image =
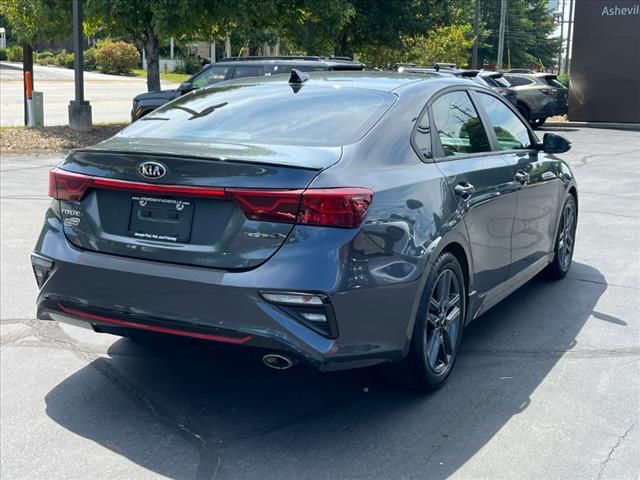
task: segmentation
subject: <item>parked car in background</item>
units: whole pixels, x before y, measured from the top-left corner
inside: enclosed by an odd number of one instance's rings
[[[280,56],[276,57],[230,57],[206,66],[199,72],[180,85],[177,89],[143,93],[134,97],[131,115],[132,122],[144,116],[160,106],[193,90],[231,79],[258,76],[264,76],[290,73],[293,68],[303,71],[356,71],[364,69],[364,64],[344,57],[292,56]]]
[[[505,97],[511,103],[515,106],[517,106],[517,96],[516,92],[503,77],[503,72],[487,71],[481,70],[476,77],[480,81],[484,82],[488,87],[494,89],[499,94]]]
[[[534,127],[542,126],[548,117],[566,114],[568,110],[568,90],[557,79],[557,75],[548,73],[505,73],[504,78],[515,91],[517,96],[517,107],[523,117]]]
[[[406,66],[399,67],[396,71],[408,73],[428,73],[432,74],[436,73],[444,75],[452,75],[461,78],[467,78],[474,82],[487,87],[493,90],[504,97],[515,106],[517,103],[517,98],[516,93],[503,78],[503,74],[500,72],[475,70],[471,69],[461,69],[448,67],[445,65],[453,65],[451,64],[435,64],[434,67]]]
[[[506,100],[489,89],[453,76],[380,72],[294,72],[289,76],[253,77],[221,83],[174,100],[95,147],[75,150],[50,173],[49,195],[53,197],[31,260],[38,286],[37,319],[79,323],[100,332],[138,337],[137,332],[150,331],[262,349],[262,360],[268,367],[285,370],[299,361],[324,371],[363,367],[395,361],[395,376],[418,390],[432,390],[443,384],[455,364],[464,327],[543,270],[553,278],[564,278],[571,266],[578,211],[578,192],[570,167],[554,155],[568,151],[570,142],[549,132],[541,142]]]

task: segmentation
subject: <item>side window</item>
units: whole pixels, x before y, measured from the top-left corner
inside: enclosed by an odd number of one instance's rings
[[[193,78],[192,82],[192,86],[196,88],[200,88],[216,83],[223,81],[225,78],[229,67],[210,67]]]
[[[531,147],[531,139],[527,128],[511,109],[499,100],[489,95],[482,93],[477,93],[481,103],[487,114],[489,120],[494,130],[501,150],[526,149]]]
[[[431,132],[429,122],[429,117],[426,111],[418,121],[418,123],[413,138],[415,147],[423,157],[428,159],[433,157],[431,141]]]
[[[263,76],[263,68],[259,66],[241,65],[236,66],[234,71],[233,78],[241,78],[248,77]]]
[[[294,68],[298,68],[291,65],[274,65],[270,66],[265,66],[266,75],[272,75],[290,73],[293,67]]]
[[[440,96],[432,105],[432,112],[435,125],[445,156],[464,155],[474,153],[492,151],[484,127],[467,93],[463,91],[457,91]]]
[[[505,76],[505,77],[511,86],[521,86],[530,85],[534,83],[535,82],[525,77],[513,76]]]

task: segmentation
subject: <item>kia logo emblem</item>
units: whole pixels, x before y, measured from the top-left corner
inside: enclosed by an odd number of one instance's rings
[[[144,162],[138,166],[138,170],[139,174],[147,178],[156,179],[161,178],[166,175],[167,171],[165,166],[157,162]]]

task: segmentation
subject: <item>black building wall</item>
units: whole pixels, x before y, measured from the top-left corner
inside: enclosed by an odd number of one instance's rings
[[[575,121],[627,122],[640,123],[640,0],[576,0],[575,7],[573,42],[571,61],[571,86],[569,106],[569,119]]]

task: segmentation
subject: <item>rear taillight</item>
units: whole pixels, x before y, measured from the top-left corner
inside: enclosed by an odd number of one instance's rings
[[[333,189],[310,189],[305,191],[302,196],[302,203],[298,219],[298,223],[310,225],[317,225],[350,228],[356,228],[363,222],[373,197],[373,191],[363,188],[335,188]]]
[[[236,203],[244,213],[247,219],[261,221],[268,221],[288,223],[295,223],[300,206],[300,202],[303,190],[252,190],[228,189],[226,192]]]
[[[549,88],[544,88],[539,91],[547,95],[555,95],[557,91],[555,90],[557,89]]]
[[[151,184],[147,183],[96,177],[66,171],[55,167],[49,173],[49,196],[57,200],[78,201],[83,199],[89,188],[96,188],[164,195],[180,195],[192,197],[226,197],[225,189],[208,187],[194,186]]]
[[[369,189],[354,187],[346,188],[333,188],[284,191],[228,189],[227,193],[232,197],[250,220],[305,224],[310,225],[349,228],[357,228],[365,218],[374,193]]]
[[[81,201],[92,182],[93,178],[85,175],[68,172],[55,168],[49,172],[49,189],[48,193],[50,197],[60,200],[73,201]]]
[[[353,187],[298,190],[239,189],[233,188],[228,189],[192,186],[153,184],[88,176],[55,168],[49,174],[49,196],[58,200],[73,201],[82,201],[89,188],[113,189],[162,195],[180,195],[192,197],[232,198],[249,220],[348,228],[356,228],[363,222],[373,197],[373,192],[367,188]]]

